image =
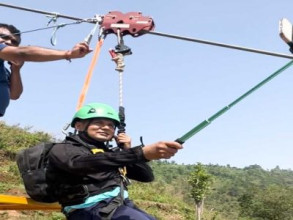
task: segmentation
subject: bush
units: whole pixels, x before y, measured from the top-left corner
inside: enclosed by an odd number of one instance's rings
[[[41,142],[51,141],[53,138],[47,133],[36,131],[38,132],[30,132],[31,127],[21,128],[17,125],[9,126],[5,124],[6,123],[0,121],[0,150],[2,150],[9,156],[13,159],[18,151],[24,148],[28,148],[28,147],[36,145]]]

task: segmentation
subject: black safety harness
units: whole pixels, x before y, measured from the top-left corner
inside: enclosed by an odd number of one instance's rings
[[[82,184],[74,186],[61,186],[59,190],[57,189],[56,193],[60,195],[59,201],[63,207],[72,205],[81,204],[89,197],[91,192],[95,191],[100,186],[106,189],[108,184],[110,186],[118,182],[114,180],[108,180],[106,186],[104,182],[99,184]],[[130,183],[130,181],[126,175],[126,168],[122,167],[118,169],[121,178],[120,181],[120,191],[118,195],[112,199],[108,204],[98,209],[102,220],[110,220],[115,212],[119,206],[123,205],[124,201],[124,191]],[[65,141],[74,144],[80,144],[91,151],[94,154],[100,153],[104,153],[104,150],[97,148],[93,145],[88,144],[81,139],[77,136],[68,136]],[[110,150],[114,152],[121,150],[118,148],[114,148]],[[69,213],[62,212],[66,215]],[[104,192],[102,189],[100,193]]]

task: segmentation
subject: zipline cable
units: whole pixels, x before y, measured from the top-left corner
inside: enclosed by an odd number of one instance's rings
[[[198,39],[186,37],[175,35],[168,34],[159,32],[151,31],[146,31],[146,33],[159,36],[165,37],[182,40],[205,44],[222,47],[239,50],[256,53],[262,54],[279,57],[293,59],[293,56],[291,55],[283,54],[267,51],[250,48],[233,45],[220,43],[211,41],[209,41]]]
[[[145,31],[145,33],[165,37],[181,40],[189,41],[199,43],[205,44],[222,47],[239,50],[256,53],[273,56],[278,57],[293,59],[293,56],[291,55],[284,54],[278,53],[262,50],[251,48],[244,47],[216,42],[198,39],[176,35],[168,34],[160,32],[150,31]],[[28,11],[38,13],[54,16],[59,17],[75,20],[84,20],[85,22],[92,23],[97,23],[96,19],[83,19],[75,17],[64,15],[62,15],[58,13],[48,12],[34,9],[26,8],[18,6],[0,3],[0,6],[2,6],[16,9]]]
[[[193,128],[185,134],[176,140],[178,142],[182,144],[187,140],[206,127],[213,121],[221,115],[223,114],[239,102],[255,91],[268,82],[281,73],[293,64],[293,60],[292,60],[281,68],[259,83],[251,89],[232,102],[228,105],[223,108],[217,112],[209,118],[203,121],[199,124]]]
[[[16,9],[32,12],[37,13],[48,15],[64,18],[74,20],[79,20],[77,21],[83,20],[85,20],[80,18],[64,15],[57,13],[44,11],[28,8],[18,6],[7,4],[0,3],[0,6],[7,7],[11,8]],[[87,19],[86,22],[91,23],[96,23],[96,21],[91,19]]]

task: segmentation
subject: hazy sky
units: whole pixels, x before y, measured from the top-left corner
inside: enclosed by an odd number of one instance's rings
[[[290,61],[287,59],[212,46],[150,35],[145,35],[137,38],[129,36],[124,37],[125,44],[132,49],[133,54],[125,58],[124,87],[124,104],[126,111],[127,131],[133,139],[133,145],[139,144],[139,137],[143,135],[145,145],[160,140],[174,140],[233,101],[268,76]],[[95,0],[77,1],[55,1],[9,0],[4,3],[83,18],[92,18],[96,14],[102,15],[115,10],[123,12],[139,11],[153,18],[156,25],[155,31],[228,44],[289,54],[288,46],[280,39],[278,28],[280,19],[284,17],[293,22],[292,1],[286,0],[272,1],[258,0],[234,1],[230,0],[218,1],[171,0],[147,1],[116,0],[100,1]],[[266,169],[272,169],[278,165],[283,169],[293,169],[292,155],[293,151],[293,86],[293,66],[238,104],[186,142],[183,149],[172,159],[179,163],[190,164],[197,163],[227,165],[242,167],[257,164]],[[66,60],[44,63],[26,63],[22,70],[24,93],[19,101],[12,101],[3,120],[9,125],[18,124],[23,127],[32,125],[32,129],[48,132],[57,137],[64,138],[60,130],[73,116],[92,56],[81,59],[73,60],[70,64]],[[109,35],[106,39],[99,58],[85,102],[105,102],[118,109],[118,74],[108,52],[109,48],[114,48],[117,43],[115,35]],[[45,15],[0,7],[2,22],[13,24],[23,31],[46,27],[48,19]],[[57,33],[57,42],[56,49],[69,49],[76,43],[83,40],[93,28],[93,24],[79,24],[61,28]],[[37,45],[53,48],[50,42],[52,29],[23,34],[22,45]],[[59,18],[57,23],[69,23],[73,21]],[[95,48],[96,36],[90,47]]]

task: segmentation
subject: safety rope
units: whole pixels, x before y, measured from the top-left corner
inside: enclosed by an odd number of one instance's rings
[[[123,106],[123,79],[122,72],[119,72],[119,106]]]
[[[101,50],[102,45],[103,45],[104,40],[105,39],[101,38],[100,39],[97,43],[95,48],[93,56],[89,67],[86,77],[82,90],[79,97],[78,104],[76,109],[78,110],[83,106],[85,98],[86,95],[89,87],[90,82],[94,69],[95,66]]]
[[[124,57],[122,53],[117,53],[117,55],[114,51],[115,54],[113,58],[112,56],[112,60],[116,63],[116,67],[115,70],[118,71],[119,75],[119,106],[123,106],[123,74],[125,65],[124,61]],[[110,53],[113,53],[113,51],[110,51]]]
[[[121,133],[125,133],[126,130],[125,129],[126,125],[125,120],[125,109],[123,105],[123,74],[125,65],[124,61],[124,57],[123,53],[117,53],[113,50],[109,50],[110,56],[111,54],[112,60],[116,63],[116,67],[115,70],[118,71],[119,75],[119,115],[120,123],[118,127],[118,134]],[[120,175],[122,179],[122,180],[126,185],[130,185],[131,183],[130,179],[127,178],[126,173],[127,175],[127,170],[126,166],[119,168]],[[119,149],[120,148],[123,148],[123,144],[118,144]],[[121,39],[117,41],[120,43]]]
[[[118,127],[118,133],[125,133],[125,126],[126,128],[125,119],[125,110],[123,106],[123,74],[125,65],[124,61],[124,57],[123,53],[117,53],[113,50],[109,50],[110,56],[111,54],[112,60],[116,63],[116,67],[115,70],[118,71],[119,75],[119,112],[120,124]]]

